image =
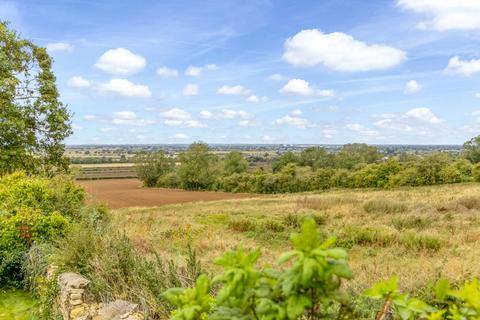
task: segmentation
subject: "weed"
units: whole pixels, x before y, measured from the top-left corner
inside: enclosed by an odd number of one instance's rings
[[[299,228],[301,224],[301,220],[299,216],[297,214],[291,213],[286,214],[288,215],[283,216],[283,221],[286,226],[293,228]]]
[[[267,230],[273,232],[280,232],[284,231],[285,227],[283,225],[276,221],[272,220],[267,220],[261,224],[261,229],[263,230]]]
[[[241,218],[243,219],[234,219],[229,221],[229,227],[233,230],[237,232],[242,232],[253,231],[255,230],[257,225],[254,221],[245,219]]]
[[[368,213],[381,213],[385,214],[400,213],[407,211],[408,207],[405,203],[389,199],[381,198],[377,198],[379,199],[370,200],[365,203],[363,207],[364,211]]]
[[[420,230],[424,229],[432,224],[432,219],[415,216],[407,216],[405,217],[397,217],[393,219],[392,220],[392,224],[397,230],[401,231],[407,229],[416,229]]]
[[[424,234],[420,234],[412,232],[408,232],[401,235],[399,241],[405,248],[409,249],[418,250],[422,250],[437,251],[442,247],[442,242],[439,238],[432,235]]]

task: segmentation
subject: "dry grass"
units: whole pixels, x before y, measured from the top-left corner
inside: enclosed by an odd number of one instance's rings
[[[139,243],[147,243],[170,255],[179,256],[186,252],[187,239],[191,238],[207,268],[214,269],[212,261],[227,249],[240,245],[246,248],[259,248],[263,251],[262,263],[274,264],[280,252],[289,249],[288,235],[296,230],[306,216],[314,216],[325,237],[337,235],[340,244],[348,248],[350,255],[350,263],[356,276],[351,285],[356,291],[397,273],[405,290],[415,291],[439,277],[446,277],[454,281],[476,275],[480,259],[480,184],[463,184],[432,187],[394,189],[381,191],[375,190],[344,190],[321,193],[263,196],[258,198],[172,205],[155,208],[116,209],[114,221],[119,229],[123,229]]]

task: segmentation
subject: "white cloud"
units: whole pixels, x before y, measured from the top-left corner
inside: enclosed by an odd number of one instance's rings
[[[207,127],[207,125],[197,120],[191,119],[191,114],[183,109],[175,108],[171,109],[161,113],[162,117],[165,118],[164,123],[165,125],[173,127],[201,128]]]
[[[104,133],[109,132],[113,130],[113,128],[107,127],[103,128],[100,128],[100,131]]]
[[[173,108],[171,109],[161,113],[162,116],[167,119],[174,120],[186,121],[191,119],[191,114],[188,112],[182,109],[177,108]]]
[[[475,94],[476,99],[477,98],[480,98],[480,92],[479,92]]]
[[[279,125],[288,125],[296,127],[302,129],[304,129],[308,127],[313,127],[313,124],[307,119],[299,117],[300,114],[297,113],[295,109],[293,113],[292,111],[292,115],[287,115],[283,117],[279,118],[274,121],[274,124]]]
[[[187,96],[194,96],[199,94],[199,86],[196,84],[187,84],[183,89],[182,91],[182,95]]]
[[[268,101],[268,97],[264,96],[260,97],[256,95],[250,95],[250,96],[246,98],[246,101],[254,103],[256,103]]]
[[[406,132],[417,132],[415,133],[424,132],[422,133],[428,132],[428,128],[438,125],[445,121],[438,117],[428,108],[416,108],[408,111],[403,114],[388,114],[380,115],[378,120],[373,124],[376,126],[381,128]]]
[[[350,72],[356,72],[390,68],[396,66],[406,59],[406,53],[402,51],[388,46],[375,44],[371,45],[365,43],[354,39],[351,35],[339,32],[327,34],[315,29],[301,31],[294,36],[286,40],[283,59],[289,63],[300,66],[312,66],[320,64],[337,71]]]
[[[431,29],[439,31],[454,30],[469,30],[480,29],[480,2],[476,0],[397,0],[397,5],[405,9],[413,11],[424,15],[428,17],[427,20],[420,22],[417,26],[421,29]]]
[[[73,76],[67,81],[67,85],[72,88],[79,89],[88,88],[91,86],[91,82],[88,80],[87,80],[80,76]]]
[[[173,136],[174,139],[183,140],[189,139],[189,136],[185,135],[187,134],[180,133],[178,133]]]
[[[405,113],[404,117],[408,119],[408,118],[413,119],[432,124],[438,124],[444,122],[444,120],[442,120],[435,115],[429,108],[415,108]]]
[[[321,90],[313,87],[306,81],[302,79],[291,79],[280,91],[281,93],[289,95],[312,96],[331,97],[335,96],[335,92],[332,90]]]
[[[210,70],[208,71],[216,70],[219,68],[214,64],[208,64],[202,67],[194,66],[189,66],[185,71],[185,75],[187,76],[196,77],[200,77],[205,70]]]
[[[296,109],[292,111],[291,114],[291,115],[295,116],[299,116],[302,115],[302,111],[300,109]]]
[[[118,125],[139,126],[143,126],[155,123],[155,121],[141,118],[138,117],[135,112],[129,111],[120,111],[118,112],[114,112],[111,121],[112,124]]]
[[[256,121],[248,119],[246,120],[240,120],[238,123],[239,126],[247,127],[254,126],[256,125]]]
[[[232,119],[235,118],[247,119],[251,117],[251,115],[245,111],[243,110],[238,110],[238,111],[230,109],[223,109],[220,114],[220,118]]]
[[[111,49],[105,52],[98,60],[95,65],[95,67],[105,72],[110,74],[121,75],[129,75],[134,74],[140,71],[145,67],[146,63],[146,59],[139,55],[137,55],[126,49],[122,48],[118,48],[116,49]]]
[[[246,95],[251,91],[242,86],[241,85],[231,86],[223,85],[225,86],[223,86],[217,90],[217,94],[224,95]]]
[[[404,93],[407,94],[413,94],[417,93],[421,91],[422,87],[418,82],[414,80],[410,80],[405,84]]]
[[[205,119],[211,119],[213,117],[213,113],[209,111],[203,110],[200,113],[200,118]]]
[[[269,78],[270,80],[277,81],[283,81],[288,80],[288,77],[285,76],[281,74],[275,73],[277,74],[272,74]]]
[[[51,53],[51,52],[60,51],[65,51],[69,52],[73,51],[74,47],[74,46],[68,43],[62,42],[57,42],[53,43],[48,43],[46,46],[47,51]]]
[[[354,131],[366,136],[377,136],[378,134],[378,132],[374,130],[368,128],[360,124],[356,123],[346,124],[347,129]]]
[[[152,94],[148,86],[135,84],[125,79],[111,79],[109,82],[98,85],[98,90],[102,92],[113,93],[123,96],[128,97],[150,97]]]
[[[156,70],[156,74],[160,77],[164,78],[177,77],[178,75],[178,70],[169,68],[167,67],[161,67]]]
[[[261,140],[264,142],[270,142],[275,140],[275,139],[268,135],[265,135],[261,137]]]
[[[448,64],[444,72],[448,74],[456,74],[464,76],[470,76],[475,73],[480,72],[480,59],[478,60],[473,59],[469,61],[465,60],[460,60],[459,56],[455,56],[450,59]]]

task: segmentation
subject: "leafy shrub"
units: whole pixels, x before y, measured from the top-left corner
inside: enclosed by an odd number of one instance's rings
[[[313,220],[309,219],[304,222],[301,233],[292,235],[293,250],[284,254],[280,259],[281,263],[290,262],[291,267],[280,271],[272,270],[256,270],[254,266],[260,255],[260,251],[246,252],[241,248],[225,253],[223,257],[216,260],[216,264],[225,270],[211,281],[205,276],[199,277],[195,287],[190,289],[173,288],[164,293],[165,298],[177,307],[170,319],[300,319],[304,317],[310,319],[330,318],[330,312],[349,313],[346,300],[342,299],[341,284],[343,280],[352,278],[352,273],[346,261],[347,254],[344,250],[332,247],[335,240],[330,239],[322,243]],[[220,287],[215,296],[210,296],[211,288],[215,285]]]
[[[266,220],[268,221],[264,221],[261,226],[261,229],[270,231],[275,232],[280,232],[284,231],[285,227],[283,225],[276,221],[272,220]]]
[[[22,173],[15,173],[0,178],[0,286],[20,286],[24,276],[23,267],[30,247],[35,244],[48,243],[59,237],[63,236],[67,231],[70,224],[80,216],[84,198],[84,190],[75,185],[71,179],[64,177],[58,177],[51,179],[36,177],[29,177]]]
[[[163,175],[158,178],[156,186],[158,187],[169,188],[179,188],[181,183],[180,179],[177,174],[178,173],[172,172],[170,172]]]
[[[363,208],[367,213],[380,213],[385,214],[400,213],[408,211],[408,206],[404,203],[389,199],[379,198],[378,199],[370,200],[364,203]]]
[[[139,179],[143,182],[144,186],[148,187],[152,187],[156,186],[157,182],[161,176],[173,171],[174,163],[173,159],[168,156],[164,151],[158,151],[156,152],[143,152],[136,155],[134,159],[135,164],[135,168]]]

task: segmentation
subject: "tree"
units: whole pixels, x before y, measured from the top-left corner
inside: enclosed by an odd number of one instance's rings
[[[360,164],[368,164],[373,163],[381,159],[382,155],[375,146],[369,146],[366,144],[354,143],[352,144],[346,144],[335,157],[336,165],[341,168],[351,169]]]
[[[180,154],[179,156],[179,160],[181,164],[178,171],[182,187],[186,189],[197,190],[208,189],[212,186],[218,175],[218,158],[209,152],[208,145],[203,143],[192,143],[189,147],[187,151]]]
[[[7,22],[0,22],[0,175],[17,170],[24,170],[28,172],[38,172],[50,174],[56,171],[64,171],[68,169],[68,161],[64,156],[65,145],[63,143],[64,139],[72,133],[70,123],[70,115],[67,109],[59,100],[59,95],[55,83],[56,79],[51,69],[52,61],[47,53],[46,49],[38,47],[30,41],[21,39],[17,33],[9,29]]]
[[[474,164],[476,163],[480,163],[480,135],[476,137],[475,137],[468,141],[464,143],[463,147],[464,149],[464,157]]]
[[[272,162],[272,169],[274,173],[279,172],[282,168],[291,163],[296,164],[299,162],[299,156],[292,152],[286,152],[278,158]]]
[[[147,187],[152,187],[156,186],[159,178],[168,173],[172,171],[174,167],[174,163],[173,159],[168,156],[164,151],[158,151],[156,152],[143,152],[138,154],[134,159],[136,171],[139,179],[143,181],[143,184]]]
[[[322,168],[327,168],[332,167],[334,162],[333,160],[333,156],[327,152],[324,148],[316,147],[309,147],[301,152],[300,157],[300,165],[305,166],[309,166],[315,169]]]
[[[232,151],[225,156],[224,163],[224,171],[225,175],[230,175],[236,173],[242,173],[248,170],[248,162],[244,157],[242,153],[238,151]]]

